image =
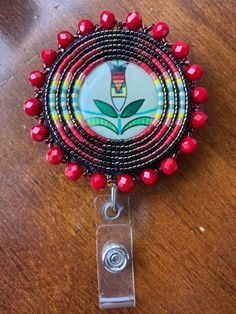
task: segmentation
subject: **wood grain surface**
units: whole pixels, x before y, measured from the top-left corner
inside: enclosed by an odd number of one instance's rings
[[[97,194],[91,189],[87,179],[76,183],[68,182],[64,177],[63,166],[49,166],[45,161],[46,145],[32,142],[29,131],[34,122],[22,112],[22,103],[33,95],[33,91],[27,83],[27,76],[30,71],[41,67],[39,52],[45,47],[56,47],[56,34],[63,29],[75,32],[78,19],[88,18],[98,21],[99,13],[105,9],[113,10],[119,20],[124,20],[127,11],[138,10],[147,24],[160,20],[166,21],[171,28],[169,41],[186,40],[191,46],[190,60],[203,66],[205,74],[200,83],[209,90],[210,98],[204,109],[209,117],[208,127],[196,133],[200,148],[196,154],[182,158],[180,162],[180,171],[171,178],[160,176],[158,184],[151,189],[139,184],[131,195],[132,223],[134,232],[135,274],[137,305],[135,309],[114,310],[113,313],[218,313],[222,314],[236,313],[236,285],[235,270],[236,266],[235,167],[235,114],[236,84],[235,77],[236,25],[236,0],[215,1],[211,0],[171,0],[167,1],[151,0],[100,0],[61,1],[57,0],[0,0],[0,102],[1,106],[0,123],[1,132],[0,233],[0,313],[99,313],[97,294],[95,247],[95,219],[93,201]]]

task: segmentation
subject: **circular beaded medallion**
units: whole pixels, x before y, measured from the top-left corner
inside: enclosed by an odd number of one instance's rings
[[[68,162],[72,162],[83,168],[90,174],[102,174],[106,179],[115,180],[120,175],[139,177],[140,173],[150,168],[157,174],[158,170],[171,174],[176,171],[165,171],[169,164],[177,171],[177,165],[175,159],[180,151],[187,153],[192,152],[196,147],[191,136],[193,124],[200,125],[196,121],[192,122],[193,114],[197,117],[199,93],[195,93],[195,83],[192,79],[196,71],[199,79],[202,70],[199,66],[190,64],[186,59],[189,49],[187,44],[180,42],[171,45],[164,39],[168,32],[168,26],[163,22],[157,23],[158,27],[152,26],[148,28],[143,25],[141,30],[134,30],[134,25],[125,27],[125,23],[117,23],[108,29],[93,27],[90,21],[88,32],[78,33],[76,37],[67,32],[65,37],[58,35],[58,41],[61,48],[60,52],[55,54],[51,48],[47,54],[43,50],[42,57],[45,64],[45,72],[38,72],[35,82],[35,71],[31,73],[29,80],[36,89],[36,98],[41,98],[43,112],[40,116],[40,122],[46,125],[50,134],[50,150],[55,149],[55,144],[60,149]],[[208,94],[204,88],[200,88],[201,92],[200,98],[206,100]],[[164,32],[160,32],[160,23],[165,25]],[[41,84],[42,78],[46,83]],[[152,36],[148,33],[152,30]],[[32,129],[34,136],[36,131]],[[152,182],[147,180],[143,182]]]

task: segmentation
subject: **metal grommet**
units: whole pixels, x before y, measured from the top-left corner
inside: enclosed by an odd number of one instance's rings
[[[108,201],[110,202],[105,203],[102,209],[102,213],[106,221],[113,221],[119,218],[123,210],[123,207],[119,207],[114,209],[113,206],[113,205],[112,201]],[[110,215],[108,212],[110,208],[114,210],[114,215]]]
[[[102,260],[105,268],[108,272],[112,273],[116,273],[120,272],[126,268],[129,263],[130,259],[130,256],[127,250],[122,244],[116,243],[112,243],[110,244],[105,246],[103,250],[102,256]]]
[[[124,206],[119,205],[117,201],[117,185],[115,184],[113,184],[111,190],[111,199],[105,203],[102,209],[102,213],[106,221],[113,221],[119,218],[124,208]],[[110,215],[109,213],[109,209],[112,209],[114,214],[115,215]]]

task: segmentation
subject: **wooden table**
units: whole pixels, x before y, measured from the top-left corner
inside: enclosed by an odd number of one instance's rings
[[[28,132],[34,122],[22,112],[22,102],[34,94],[27,82],[27,76],[30,71],[41,67],[39,52],[45,47],[56,47],[56,33],[65,29],[75,32],[77,21],[82,18],[89,18],[98,21],[99,13],[106,8],[115,12],[118,19],[122,21],[129,10],[138,10],[147,24],[161,19],[170,24],[170,41],[184,40],[191,44],[190,59],[204,67],[206,73],[200,83],[209,90],[210,96],[208,103],[204,106],[209,118],[208,126],[197,134],[199,149],[196,154],[182,158],[179,173],[170,178],[161,176],[157,185],[150,189],[139,183],[131,196],[135,254],[135,275],[137,308],[119,311],[123,313],[236,313],[235,274],[236,250],[235,227],[235,96],[236,85],[235,78],[235,34],[236,6],[234,0],[220,1],[207,0],[201,1],[175,0],[167,1],[145,0],[141,1],[91,0],[69,1],[43,0],[39,1],[3,0],[0,4],[0,46],[1,160],[0,247],[0,313],[87,313],[98,313],[95,249],[95,220],[93,201],[97,194],[89,186],[88,180],[81,180],[77,185],[64,179],[63,166],[51,167],[44,161],[45,145],[32,142]]]

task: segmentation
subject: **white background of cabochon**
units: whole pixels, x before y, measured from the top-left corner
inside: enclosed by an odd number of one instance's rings
[[[94,99],[105,101],[112,106],[111,93],[111,72],[107,63],[103,63],[95,68],[88,76],[85,80],[81,88],[79,96],[79,105],[82,110],[89,110],[101,113],[94,103]],[[131,102],[140,99],[145,99],[145,101],[138,112],[149,110],[157,107],[157,94],[154,83],[151,77],[147,72],[137,65],[130,62],[126,69],[127,98],[123,109]],[[138,134],[148,126],[139,125],[129,129],[122,135],[117,135],[105,127],[99,126],[92,127],[97,133],[108,138],[115,139],[126,139]],[[132,119],[136,118],[136,115],[129,118],[122,118],[122,127]],[[109,117],[104,115],[104,118],[110,121],[117,126],[117,119]],[[84,118],[85,120],[93,116],[89,114],[83,113]],[[153,113],[145,114],[145,116],[155,117],[155,110]]]

